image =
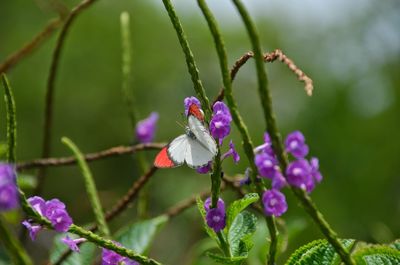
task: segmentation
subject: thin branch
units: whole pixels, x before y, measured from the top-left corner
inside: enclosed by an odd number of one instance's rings
[[[161,149],[167,144],[163,143],[149,143],[147,144],[139,144],[132,146],[118,146],[94,153],[89,153],[84,155],[85,160],[88,162],[111,157],[134,153],[138,151],[149,150],[156,150]],[[57,166],[72,165],[76,163],[76,159],[72,156],[67,156],[69,157],[51,158],[37,159],[29,161],[21,162],[17,164],[17,170],[21,171],[34,168],[51,167]]]
[[[62,49],[65,42],[66,37],[70,27],[75,19],[80,13],[96,1],[94,0],[84,0],[79,4],[75,7],[72,10],[67,17],[59,35],[56,44],[53,54],[49,75],[47,83],[45,106],[44,117],[43,135],[42,146],[42,157],[45,158],[49,157],[51,148],[51,133],[53,117],[53,104],[54,98],[55,80],[58,67],[60,59]],[[38,175],[38,184],[34,193],[39,195],[44,183],[46,173],[45,168],[40,168]]]
[[[58,29],[62,23],[62,19],[51,19],[48,23],[43,30],[33,37],[31,41],[27,43],[21,48],[10,55],[0,64],[0,73],[6,72],[14,66],[20,61],[32,53]]]
[[[304,88],[308,96],[311,96],[314,88],[312,79],[305,74],[298,66],[279,49],[276,49],[275,51],[268,53],[263,54],[264,62],[273,62],[278,59],[278,60],[287,65],[290,70],[297,76],[298,80],[304,82]],[[254,56],[252,51],[246,53],[236,61],[230,71],[231,80],[233,81],[241,67],[246,64],[248,60]],[[221,88],[220,92],[215,99],[214,102],[221,101],[224,99],[224,93],[225,89]]]

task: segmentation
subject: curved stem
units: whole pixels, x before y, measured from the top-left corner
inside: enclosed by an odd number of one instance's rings
[[[254,157],[253,146],[247,128],[242,119],[239,113],[236,102],[233,97],[231,75],[228,66],[227,53],[216,21],[214,17],[205,2],[205,0],[198,0],[199,7],[200,7],[207,22],[213,37],[219,60],[223,82],[226,92],[226,98],[234,121],[242,136],[243,141],[243,146],[252,169],[252,173],[251,177],[253,183],[257,183],[256,178],[258,172],[254,162]],[[277,237],[278,233],[275,222],[274,217],[270,216],[266,216],[267,225],[270,233],[271,239],[269,250],[269,257],[268,261],[270,265],[275,263],[275,259],[277,247]],[[256,191],[262,198],[263,189],[262,184],[256,184]]]
[[[187,65],[196,93],[200,100],[205,111],[206,120],[209,120],[211,116],[211,109],[209,104],[209,100],[206,95],[204,88],[201,81],[199,77],[199,72],[192,52],[181,24],[174,8],[170,0],[163,0],[164,5],[176,32],[181,46],[185,56]]]
[[[246,9],[240,0],[232,0],[236,7],[245,25],[253,47],[259,86],[258,89],[264,114],[265,121],[267,126],[267,130],[271,137],[273,148],[277,156],[282,170],[284,173],[288,164],[288,159],[283,147],[281,137],[278,131],[274,113],[273,113],[271,96],[268,87],[268,79],[264,67],[262,50],[258,34],[255,26],[251,18]],[[345,264],[350,265],[355,264],[350,255],[339,241],[336,233],[332,229],[322,215],[317,209],[308,195],[302,190],[292,187],[291,189],[297,198],[301,202],[303,206],[320,228],[322,232],[335,249]]]
[[[69,138],[63,137],[62,141],[74,154],[77,160],[83,176],[84,177],[85,185],[88,197],[94,212],[95,217],[101,233],[109,238],[110,234],[103,212],[99,198],[94,180],[90,170],[86,162],[85,161],[81,152],[78,148]]]

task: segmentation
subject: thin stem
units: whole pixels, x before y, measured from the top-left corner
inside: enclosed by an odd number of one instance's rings
[[[7,78],[5,74],[2,74],[2,81],[5,91],[5,101],[7,110],[6,114],[7,118],[7,136],[8,146],[7,159],[9,163],[15,163],[16,161],[16,145],[17,141],[16,140],[17,136],[16,127],[16,110],[15,103],[11,87],[10,86]]]
[[[21,264],[28,265],[33,264],[31,260],[18,240],[11,232],[2,219],[1,217],[0,220],[0,241],[3,242],[5,248],[10,255],[13,262],[13,264]]]
[[[176,32],[181,46],[185,56],[187,65],[196,93],[200,100],[204,109],[205,107],[205,112],[206,120],[209,120],[211,116],[211,109],[209,104],[209,100],[206,95],[204,88],[201,81],[199,77],[199,72],[195,62],[193,54],[189,46],[187,39],[175,10],[170,0],[163,0],[164,5]]]
[[[45,103],[44,120],[43,130],[42,151],[42,157],[45,158],[49,157],[51,150],[52,137],[51,133],[53,120],[53,106],[55,87],[55,81],[59,63],[62,49],[65,42],[66,37],[70,27],[75,19],[78,15],[80,13],[87,8],[97,0],[84,0],[76,6],[72,10],[67,17],[56,42],[56,45],[53,54],[47,84]],[[34,194],[40,194],[44,184],[46,173],[45,168],[40,168],[38,175],[38,184],[35,190]]]
[[[90,170],[88,166],[83,157],[83,155],[76,145],[69,139],[63,136],[62,141],[74,154],[77,160],[84,178],[85,184],[86,189],[89,200],[93,209],[97,224],[99,225],[99,229],[102,234],[109,237],[110,233],[106,222],[100,202],[95,183]]]
[[[272,101],[269,89],[268,88],[268,81],[263,61],[264,61],[259,37],[253,22],[245,7],[240,0],[232,0],[236,7],[244,23],[253,47],[258,80],[258,89],[264,114],[267,130],[271,137],[273,149],[278,158],[283,172],[285,172],[288,163],[288,159],[283,147],[282,140],[277,128],[275,117],[272,107]],[[320,228],[322,232],[335,249],[345,264],[350,265],[355,264],[350,255],[339,241],[336,234],[312,202],[310,197],[303,191],[292,186],[291,189],[303,206]]]
[[[48,23],[43,30],[33,37],[34,38],[17,51],[7,57],[0,65],[0,73],[4,73],[8,71],[20,61],[32,53],[59,28],[62,22],[62,19],[51,19]]]
[[[227,243],[227,242],[222,232],[220,231],[221,232],[217,232],[216,234],[219,240],[220,244],[220,246],[226,257],[231,257],[231,254],[229,246]]]
[[[94,153],[89,153],[84,155],[84,159],[89,162],[121,155],[130,154],[140,151],[151,150],[158,150],[162,148],[167,144],[163,143],[149,143],[147,144],[139,144],[132,146],[118,146]],[[78,162],[74,156],[68,156],[70,157],[50,158],[40,159],[36,159],[29,161],[21,162],[17,164],[17,169],[20,171],[36,168],[43,167],[52,167],[59,166],[72,165]]]
[[[204,0],[198,0],[199,7],[200,7],[207,22],[213,37],[219,59],[223,82],[226,92],[227,102],[232,114],[233,119],[242,136],[243,141],[243,147],[245,150],[247,157],[252,168],[252,182],[256,184],[257,169],[254,162],[254,157],[253,146],[247,129],[240,115],[235,101],[232,94],[232,82],[230,72],[228,66],[227,53],[216,21]],[[277,245],[277,236],[278,232],[276,227],[274,218],[267,216],[266,218],[267,224],[271,237],[271,241],[269,249],[269,258],[268,260],[269,264],[274,264],[275,260]],[[263,191],[263,187],[257,183],[256,189],[261,198]]]

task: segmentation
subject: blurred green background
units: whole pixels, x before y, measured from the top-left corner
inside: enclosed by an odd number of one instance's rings
[[[303,86],[286,66],[277,61],[267,66],[278,124],[283,136],[294,130],[301,130],[306,136],[312,155],[319,157],[324,180],[311,195],[327,219],[342,237],[384,243],[400,237],[400,140],[400,73],[400,6],[398,1],[294,1],[246,0],[246,4],[255,19],[266,51],[280,48],[314,81],[315,91],[312,97],[306,97]],[[121,93],[121,42],[119,16],[122,11],[128,11],[131,16],[132,66],[133,71],[131,84],[136,100],[136,106],[142,119],[152,111],[160,112],[156,141],[167,142],[183,131],[175,122],[182,119],[183,99],[194,94],[181,49],[161,1],[141,1],[101,0],[80,15],[71,28],[63,49],[56,83],[52,156],[63,156],[71,154],[59,141],[62,136],[70,137],[84,152],[93,152],[119,145],[132,143],[134,137]],[[41,149],[45,88],[57,32],[37,50],[10,70],[8,74],[16,98],[18,121],[18,160],[27,160],[40,157]],[[57,16],[45,0],[0,1],[0,62],[39,32],[50,19]],[[157,237],[149,255],[167,264],[194,264],[197,243],[205,236],[199,214],[194,207],[168,223]],[[175,4],[192,47],[208,97],[214,98],[222,84],[218,63],[211,36],[195,1],[175,0]],[[177,202],[209,187],[209,176],[197,174],[186,166],[176,169],[158,171],[150,182],[150,214],[155,217]],[[65,202],[76,223],[84,224],[94,219],[85,193],[81,174],[75,166],[50,168],[43,192],[46,199],[57,197]],[[109,208],[139,176],[132,156],[127,155],[90,163],[105,208]],[[240,71],[234,84],[234,92],[255,144],[261,144],[265,127],[257,93],[257,85],[254,63],[251,59]],[[208,1],[222,28],[231,64],[251,48],[241,21],[229,0]],[[284,257],[302,244],[323,236],[287,190],[289,209],[283,218],[288,222],[305,222],[306,226],[290,243]],[[52,232],[41,233],[35,244],[28,244],[29,250],[39,264],[46,260],[47,252],[52,244]],[[126,223],[136,221],[136,208],[132,207],[111,224],[114,230]],[[230,175],[243,172],[248,165],[241,149],[242,159],[237,167],[228,160],[224,165],[224,171]],[[2,100],[0,106],[0,140],[5,141],[5,108]],[[230,137],[240,146],[240,138],[235,127]],[[78,1],[62,0],[71,9]],[[234,198],[232,191],[223,196],[228,201]],[[150,164],[155,154],[150,151],[147,155]],[[204,259],[205,264],[211,264],[210,260]]]

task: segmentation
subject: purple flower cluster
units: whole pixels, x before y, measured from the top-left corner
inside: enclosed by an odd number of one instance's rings
[[[124,257],[113,251],[108,249],[103,248],[102,255],[102,265],[118,265],[122,264],[127,265],[139,265],[139,263],[135,261],[128,258]],[[117,242],[113,242],[117,245],[120,246],[122,245]]]
[[[209,198],[205,201],[204,206],[206,213],[206,219],[207,225],[211,228],[216,232],[218,232],[224,229],[226,225],[226,220],[225,205],[224,201],[220,198],[218,199],[217,206],[216,208],[210,208],[211,206],[211,198]]]
[[[18,207],[19,203],[18,190],[16,184],[16,173],[14,167],[14,165],[10,164],[0,163],[0,212],[10,210]]]
[[[157,112],[152,112],[149,117],[145,119],[138,122],[136,126],[136,137],[139,142],[144,143],[148,143],[153,141],[155,136],[156,126],[159,116]]]
[[[213,115],[210,124],[210,131],[213,137],[219,140],[220,146],[222,143],[223,139],[227,137],[229,135],[231,128],[232,117],[228,108],[223,102],[219,101],[213,105]]]
[[[304,135],[299,131],[294,131],[287,136],[285,140],[285,150],[295,158],[288,166],[285,173],[286,180],[282,173],[276,156],[273,151],[271,139],[267,133],[264,134],[264,144],[255,148],[255,163],[261,177],[272,179],[272,190],[268,190],[264,192],[263,199],[265,214],[279,216],[283,214],[287,209],[287,205],[284,194],[278,191],[288,184],[305,190],[310,193],[315,187],[316,183],[322,181],[322,176],[319,170],[319,162],[317,158],[311,158],[310,162],[304,158],[309,154],[309,148],[305,141]]]
[[[233,159],[235,164],[236,164],[240,161],[240,157],[236,150],[232,140],[231,140],[229,144],[229,150],[221,156],[222,161],[223,160],[226,159],[226,158],[231,156]]]
[[[58,199],[54,199],[46,201],[42,198],[38,196],[35,196],[27,199],[28,202],[35,211],[42,216],[48,219],[51,223],[55,231],[60,232],[67,232],[72,223],[72,219],[66,210],[65,204]],[[31,239],[35,240],[37,233],[42,229],[42,225],[35,224],[30,220],[26,220],[21,223],[29,230]]]

